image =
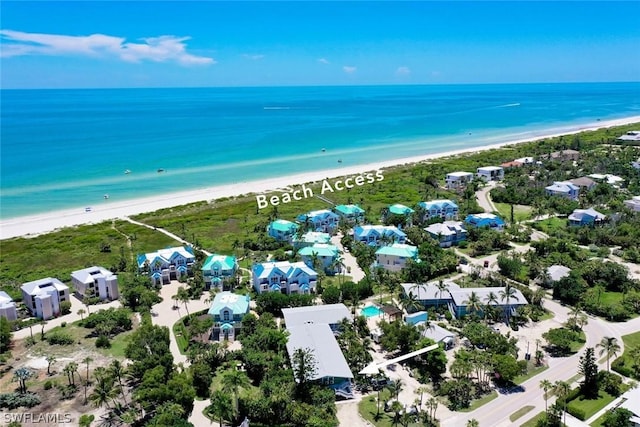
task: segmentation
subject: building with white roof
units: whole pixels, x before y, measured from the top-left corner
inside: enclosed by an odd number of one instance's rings
[[[326,324],[330,326],[332,330],[337,331],[339,323],[345,318],[352,323],[353,317],[349,309],[342,303],[336,304],[327,304],[310,306],[287,308],[282,309],[285,324],[287,328],[307,324]]]
[[[117,276],[110,271],[103,267],[98,266],[95,266],[75,271],[71,273],[71,279],[77,296],[83,299],[87,297],[97,297],[101,300],[115,300],[119,298],[118,281]]]
[[[578,200],[580,192],[580,187],[572,182],[568,181],[556,181],[552,185],[545,187],[545,191],[547,195],[556,196],[560,196],[566,198],[570,200]]]
[[[5,291],[0,291],[0,317],[3,317],[10,321],[13,321],[17,320],[17,312],[16,308],[15,303],[9,295]]]
[[[437,239],[441,248],[450,247],[458,244],[462,241],[465,241],[467,237],[467,232],[463,227],[461,221],[446,221],[444,222],[431,224],[427,227],[423,229],[428,232],[432,238]]]
[[[560,280],[565,277],[568,277],[571,271],[571,269],[565,266],[559,265],[553,265],[547,268],[547,273],[551,282],[552,283],[556,282]]]
[[[458,218],[459,211],[459,207],[454,201],[447,199],[438,199],[440,200],[435,200],[419,202],[418,206],[424,210],[424,215],[423,220],[428,220],[436,218],[440,218],[443,220],[450,220]]]
[[[619,187],[625,181],[622,177],[610,174],[592,174],[587,176],[597,181],[605,183],[615,187]]]
[[[582,226],[600,224],[606,220],[606,215],[599,212],[592,208],[587,209],[575,209],[572,214],[569,215],[568,219],[570,225],[575,226]]]
[[[412,296],[422,304],[425,308],[434,307],[451,303],[451,296],[450,292],[460,290],[460,286],[454,282],[449,280],[443,280],[443,290],[438,289],[439,282],[436,281],[425,284],[407,283],[402,283],[401,286],[403,293],[407,296]]]
[[[631,210],[635,212],[640,212],[640,196],[635,196],[631,199],[627,200],[624,201],[624,205]]]
[[[465,188],[468,184],[472,182],[474,177],[473,173],[469,172],[461,172],[456,172],[448,173],[445,178],[445,185],[447,189],[453,190],[457,190]]]
[[[521,291],[516,288],[512,288],[515,292],[514,296],[508,301],[504,300],[500,297],[501,293],[505,291],[505,287],[485,287],[481,288],[463,288],[450,292],[452,301],[450,307],[456,317],[459,318],[467,314],[468,303],[472,293],[477,296],[482,306],[486,305],[489,301],[489,297],[492,293],[497,297],[497,301],[491,302],[491,306],[500,308],[504,311],[510,310],[512,315],[518,306],[525,306],[528,302]],[[482,310],[477,315],[482,316]]]
[[[61,310],[60,304],[66,301],[70,301],[69,288],[56,278],[46,278],[25,283],[21,287],[23,301],[31,312],[33,316],[46,320],[60,314]]]
[[[504,179],[504,169],[499,166],[486,166],[477,168],[477,177],[487,182],[492,181],[499,181]]]

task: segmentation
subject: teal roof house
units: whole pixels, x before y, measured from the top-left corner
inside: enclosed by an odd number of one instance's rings
[[[312,231],[309,231],[301,235],[297,235],[293,237],[292,243],[295,249],[299,249],[321,243],[322,244],[330,244],[331,235],[329,233]]]
[[[415,210],[411,208],[401,204],[393,204],[388,207],[388,210],[390,214],[398,215],[403,216],[409,216],[415,212]]]
[[[234,279],[238,268],[238,265],[235,257],[226,255],[212,254],[206,258],[201,269],[203,276],[206,289],[210,289],[212,287],[222,290],[225,279]]]
[[[286,241],[291,242],[293,238],[297,232],[299,227],[298,225],[288,220],[279,219],[270,223],[267,229],[268,235],[274,238],[279,241]]]
[[[356,226],[353,231],[354,240],[373,246],[378,246],[384,243],[388,244],[397,243],[406,243],[406,234],[395,226],[373,225],[364,225],[362,226]]]
[[[382,247],[376,251],[374,267],[381,267],[389,271],[396,272],[405,267],[407,260],[412,259],[417,262],[419,262],[417,247],[406,244],[395,243],[389,246]]]
[[[195,256],[192,248],[188,246],[182,247],[170,247],[146,254],[138,255],[137,260],[139,271],[147,271],[154,284],[169,284],[172,280],[176,280],[182,276],[187,276],[192,274],[191,268],[195,261]]]
[[[454,220],[458,219],[459,209],[458,205],[450,199],[442,199],[440,200],[435,200],[424,202],[419,202],[418,206],[423,210],[424,214],[423,220],[425,221],[440,217],[443,220]]]
[[[315,269],[317,265],[314,265],[316,259],[319,264],[324,270],[327,275],[335,275],[341,271],[341,266],[339,262],[340,258],[340,251],[336,246],[328,244],[315,244],[315,245],[302,248],[298,253],[301,257],[302,261],[311,269]]]
[[[300,215],[296,218],[300,223],[304,230],[311,230],[319,232],[323,232],[333,234],[338,225],[340,217],[335,213],[327,209],[312,211]]]
[[[348,205],[338,205],[334,207],[334,209],[337,215],[346,222],[351,224],[360,223],[364,221],[365,210],[356,205],[350,204]]]
[[[236,335],[242,326],[242,319],[249,311],[250,296],[246,295],[240,295],[226,291],[216,294],[208,313],[213,319],[212,339],[219,341],[227,340],[234,341]]]
[[[279,262],[270,262],[254,264],[252,268],[252,276],[253,286],[258,294],[265,292],[281,292],[286,294],[299,293],[309,294],[315,291],[317,279],[317,273],[303,262],[292,263],[288,261],[283,261]]]

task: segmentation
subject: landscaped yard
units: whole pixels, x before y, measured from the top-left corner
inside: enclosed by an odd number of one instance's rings
[[[587,420],[600,410],[617,398],[613,396],[602,390],[600,390],[598,399],[583,399],[581,396],[573,400],[568,403],[568,409],[570,413],[581,412],[584,414],[584,420]]]
[[[546,412],[542,411],[535,416],[519,426],[522,427],[535,427],[537,423],[538,420],[544,417],[545,413]]]
[[[531,219],[532,208],[530,206],[520,205],[514,205],[514,218],[516,222],[520,222]],[[504,203],[497,203],[493,202],[496,208],[501,217],[507,221],[510,221],[511,213],[511,205]]]
[[[481,397],[483,398],[473,400],[468,408],[462,409],[459,411],[464,412],[470,412],[491,401],[498,397],[498,393],[494,390],[489,394],[485,396]]]
[[[622,338],[624,345],[624,353],[612,363],[612,369],[626,376],[631,376],[634,363],[634,359],[631,355],[631,351],[635,348],[640,348],[640,331],[634,333],[622,336]]]
[[[358,406],[360,415],[366,420],[377,427],[390,427],[394,426],[393,419],[393,412],[384,412],[383,406],[385,401],[389,400],[390,396],[390,391],[386,389],[380,390],[380,415],[376,420],[377,409],[377,405],[376,401],[377,397],[377,392],[363,397]],[[419,423],[411,423],[410,426],[417,426],[422,425]]]
[[[534,227],[542,231],[547,234],[556,236],[559,231],[564,231],[567,226],[567,218],[562,218],[552,217],[544,220],[539,221],[535,223]]]

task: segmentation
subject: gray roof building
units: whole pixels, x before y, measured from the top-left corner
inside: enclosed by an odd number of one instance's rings
[[[405,294],[408,295],[412,292],[416,299],[421,301],[443,299],[441,300],[451,299],[449,293],[453,291],[457,291],[461,289],[455,282],[445,280],[444,282],[448,288],[448,292],[444,291],[441,295],[437,287],[438,282],[436,281],[421,285],[413,283],[405,283],[401,284]]]
[[[476,294],[482,303],[484,304],[489,294],[493,292],[498,298],[498,305],[506,304],[506,301],[501,300],[500,293],[504,291],[506,287],[485,287],[481,288],[463,288],[459,290],[451,292],[451,296],[454,303],[457,307],[465,306],[472,292]],[[511,305],[523,305],[528,304],[528,302],[520,290],[513,288],[515,291],[514,297],[510,301]]]
[[[338,323],[345,318],[352,322],[353,317],[348,308],[342,303],[330,304],[325,305],[309,306],[290,308],[283,308],[282,311],[287,329],[297,326],[307,324],[324,324],[329,325]]]
[[[455,335],[453,332],[449,331],[434,323],[431,323],[421,331],[421,336],[432,339],[435,343],[444,342],[446,343],[451,342],[455,339]],[[415,326],[421,325],[425,325],[425,322],[420,322]]]
[[[553,265],[547,268],[547,272],[551,280],[552,281],[554,282],[558,281],[563,278],[568,276],[571,271],[571,269],[567,267],[560,265]]]

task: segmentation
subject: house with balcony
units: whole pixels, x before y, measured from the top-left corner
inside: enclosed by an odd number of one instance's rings
[[[252,268],[252,273],[253,286],[258,294],[265,292],[279,292],[287,294],[298,293],[303,293],[307,294],[315,291],[317,279],[317,273],[302,261],[293,263],[286,261],[268,262],[254,264]]]
[[[296,219],[301,223],[303,230],[310,230],[332,234],[338,226],[340,218],[337,214],[327,209],[322,210],[318,210],[299,215]]]
[[[573,179],[569,180],[569,182],[579,187],[581,189],[579,190],[589,191],[593,189],[597,184],[594,180],[588,177],[580,177]]]
[[[444,280],[442,290],[438,288],[439,282],[435,281],[424,284],[408,283],[402,283],[401,286],[403,294],[407,297],[411,297],[417,300],[427,309],[433,307],[445,306],[451,303],[451,296],[450,292],[461,290],[460,286],[454,282],[449,280]]]
[[[407,227],[412,225],[412,216],[415,212],[415,210],[405,205],[396,203],[388,206],[386,215],[385,216],[385,222],[392,221],[397,224],[397,221],[393,221],[397,218],[404,224],[406,223]]]
[[[445,185],[447,189],[452,190],[460,190],[466,188],[467,185],[472,182],[474,177],[473,173],[469,172],[464,172],[460,171],[458,172],[453,172],[446,175],[445,180]]]
[[[316,244],[330,244],[331,235],[328,233],[312,231],[309,231],[301,235],[297,234],[292,240],[292,242],[294,249],[298,250],[305,247],[312,246]]]
[[[348,224],[358,224],[364,222],[365,211],[357,205],[351,204],[347,205],[338,205],[334,207],[334,210],[337,215]]]
[[[424,216],[423,221],[428,221],[436,218],[440,218],[444,221],[449,220],[454,220],[458,219],[459,209],[458,205],[450,199],[441,199],[439,200],[435,200],[424,202],[419,202],[418,205],[424,212]]]
[[[71,272],[71,279],[76,295],[83,300],[88,297],[97,297],[103,301],[110,301],[119,299],[118,279],[116,275],[106,268],[98,266],[91,267]]]
[[[468,225],[477,227],[481,228],[484,227],[489,228],[493,230],[499,231],[503,231],[505,226],[505,222],[498,216],[494,214],[486,213],[480,213],[478,214],[470,214],[465,218],[464,222]]]
[[[316,268],[316,262],[321,266],[327,275],[334,275],[341,272],[343,266],[339,263],[340,257],[340,252],[336,245],[321,243],[299,249],[298,253],[305,264],[312,269]]]
[[[17,312],[16,308],[15,303],[9,295],[5,291],[0,291],[0,317],[3,317],[9,321],[13,321],[17,320]]]
[[[444,248],[458,245],[461,242],[467,240],[467,232],[462,225],[463,223],[459,221],[446,221],[442,223],[434,223],[423,229],[428,232],[430,236],[439,242],[440,247]]]
[[[296,234],[298,230],[299,226],[297,224],[287,220],[279,219],[278,220],[272,221],[267,228],[267,232],[270,237],[272,237],[278,241],[284,241],[291,242],[293,238]]]
[[[233,342],[242,325],[242,318],[249,312],[250,300],[249,295],[240,295],[228,291],[224,291],[216,294],[209,310],[208,313],[213,319],[213,326],[211,336],[212,339],[218,341],[228,341]]]
[[[391,245],[382,247],[376,251],[375,256],[374,268],[379,267],[392,272],[397,272],[406,266],[407,261],[411,259],[416,262],[420,262],[418,255],[418,248],[414,246],[406,244],[395,243]]]
[[[482,288],[463,288],[456,290],[450,291],[451,299],[451,303],[449,307],[454,316],[458,319],[471,313],[469,309],[469,303],[472,298],[472,294],[475,294],[482,307],[489,305],[496,308],[503,313],[512,316],[518,307],[523,306],[528,304],[528,302],[520,290],[512,288],[515,292],[513,296],[508,301],[500,297],[505,291],[505,287],[484,287]],[[482,309],[475,312],[480,318],[484,316]],[[491,294],[496,297],[492,302]]]
[[[589,226],[603,224],[606,220],[606,215],[599,212],[592,208],[587,209],[575,209],[572,214],[571,213],[568,218],[570,226]]]
[[[153,283],[162,285],[169,284],[172,280],[176,280],[180,277],[187,276],[192,274],[192,266],[195,262],[195,256],[192,248],[188,246],[182,247],[171,247],[145,254],[138,255],[137,262],[139,271],[147,272]]]
[[[547,195],[554,196],[558,196],[566,198],[570,200],[578,200],[580,192],[580,187],[576,185],[569,181],[555,181],[552,185],[545,187],[545,191]]]
[[[640,212],[640,196],[635,196],[631,198],[633,199],[626,200],[624,201],[624,205],[629,209],[635,212]]]
[[[386,241],[386,244],[399,243],[406,243],[406,234],[395,226],[373,225],[364,225],[360,226],[356,226],[353,231],[353,239],[371,246],[378,246]]]
[[[61,303],[66,301],[70,302],[69,288],[56,278],[45,278],[38,280],[24,283],[21,288],[24,303],[33,316],[45,320],[60,315],[61,311]]]
[[[205,259],[201,269],[203,276],[206,289],[216,288],[219,290],[223,290],[223,285],[225,280],[235,279],[236,273],[238,269],[237,261],[235,256],[222,255],[218,254],[212,254]]]
[[[486,182],[496,181],[500,181],[504,179],[504,168],[497,166],[486,166],[477,168],[477,172],[476,174],[478,178]]]

